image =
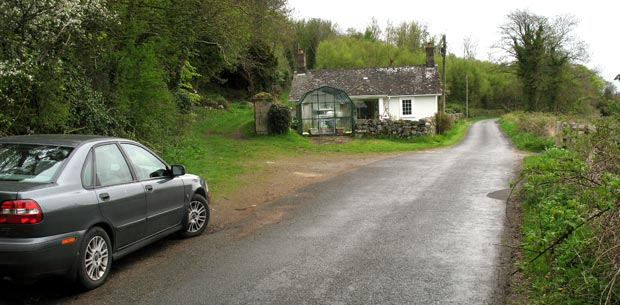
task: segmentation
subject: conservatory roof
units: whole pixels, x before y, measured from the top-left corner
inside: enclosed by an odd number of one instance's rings
[[[339,101],[340,103],[347,102],[351,103],[352,102],[346,92],[340,89],[332,87],[327,86],[323,86],[307,92],[297,101],[303,103],[305,100],[307,96],[312,95],[319,92],[327,94],[331,96],[333,96],[335,101]]]
[[[424,65],[418,66],[342,69],[311,70],[303,74],[296,74],[293,79],[289,100],[297,101],[306,93],[322,86],[328,86],[342,89],[350,96],[402,96],[425,95],[441,95],[440,77],[437,68]]]

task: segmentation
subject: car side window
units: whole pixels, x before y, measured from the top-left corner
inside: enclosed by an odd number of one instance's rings
[[[167,165],[164,163],[151,153],[143,148],[132,144],[121,144],[127,155],[134,167],[139,180],[146,180],[154,178],[164,177],[168,175]]]
[[[96,177],[96,186],[106,186],[127,183],[133,181],[130,169],[126,161],[118,147],[114,143],[100,146],[94,148],[95,157]]]
[[[94,187],[93,178],[93,165],[92,150],[88,155],[82,170],[81,177],[83,187],[87,188],[91,188]]]

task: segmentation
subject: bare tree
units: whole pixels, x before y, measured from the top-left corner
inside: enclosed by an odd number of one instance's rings
[[[473,40],[471,37],[466,37],[463,39],[464,57],[464,58],[469,59],[474,59],[476,55],[478,46],[478,42]]]
[[[370,22],[367,26],[364,33],[364,38],[371,41],[380,41],[381,39],[382,31],[377,19],[373,16]]]

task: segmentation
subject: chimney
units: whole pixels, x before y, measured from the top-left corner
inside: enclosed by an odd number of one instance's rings
[[[434,49],[433,44],[429,42],[426,47],[426,66],[429,67],[433,67],[435,66],[434,59]]]
[[[306,57],[303,49],[298,49],[297,52],[295,59],[296,65],[296,69],[297,73],[301,74],[305,74],[307,69],[306,66]]]

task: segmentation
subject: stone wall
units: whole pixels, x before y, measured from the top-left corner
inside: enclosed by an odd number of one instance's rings
[[[366,121],[356,123],[356,134],[373,137],[382,136],[387,136],[405,139],[410,139],[417,136],[428,135],[434,134],[435,130],[434,124],[431,118],[426,118],[414,121],[397,120],[399,121],[385,120],[364,120]]]

